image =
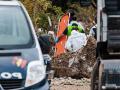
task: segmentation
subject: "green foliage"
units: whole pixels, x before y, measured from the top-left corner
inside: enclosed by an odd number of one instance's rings
[[[47,17],[48,16],[44,13],[39,13],[38,18],[36,18],[36,23],[37,27],[43,28],[43,30],[48,30],[49,25]]]
[[[49,28],[48,20],[48,16],[50,16],[52,20],[54,20],[55,21],[54,19],[58,17],[57,16],[61,15],[63,13],[61,7],[56,6],[52,5],[52,4],[51,0],[22,0],[22,2],[26,7],[29,13],[36,28],[43,28],[44,30],[48,30]],[[57,22],[57,19],[56,21]]]
[[[43,28],[45,30],[49,30],[48,16],[50,16],[50,17],[52,21],[53,27],[56,24],[58,24],[58,20],[59,18],[63,13],[63,12],[67,11],[67,10],[72,8],[73,9],[76,11],[76,15],[78,19],[81,19],[82,17],[82,21],[87,22],[85,21],[93,20],[95,13],[96,10],[91,6],[86,8],[84,8],[80,7],[79,0],[21,0],[23,4],[24,4],[28,11],[30,16],[31,17],[33,22],[36,29],[41,28]]]

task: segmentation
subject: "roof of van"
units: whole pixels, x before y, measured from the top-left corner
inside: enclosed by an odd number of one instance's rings
[[[0,0],[0,5],[7,5],[16,6],[20,6],[20,5],[19,1],[15,0]]]

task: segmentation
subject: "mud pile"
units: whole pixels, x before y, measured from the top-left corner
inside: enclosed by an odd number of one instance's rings
[[[90,76],[90,74],[92,70],[93,64],[94,66],[95,59],[96,49],[95,51],[96,45],[96,41],[93,37],[89,37],[88,40],[87,45],[78,51],[74,53],[72,53],[68,52],[57,57],[53,57],[52,62],[52,69],[55,70],[55,76],[58,77],[68,77],[79,78],[84,77],[89,78]]]

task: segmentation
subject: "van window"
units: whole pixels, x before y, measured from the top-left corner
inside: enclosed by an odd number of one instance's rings
[[[33,41],[31,31],[25,15],[21,7],[17,6],[0,6],[0,48],[20,48],[27,47],[31,45]]]

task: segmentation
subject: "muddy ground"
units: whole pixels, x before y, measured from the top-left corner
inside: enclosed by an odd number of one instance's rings
[[[61,55],[57,57],[53,57],[52,64],[52,68],[55,72],[55,76],[58,77],[67,77],[82,78],[80,77],[90,78],[91,74],[90,76],[92,69],[92,68],[96,60],[96,40],[92,37],[88,37],[87,45],[82,48],[76,52],[74,53],[68,52]]]

